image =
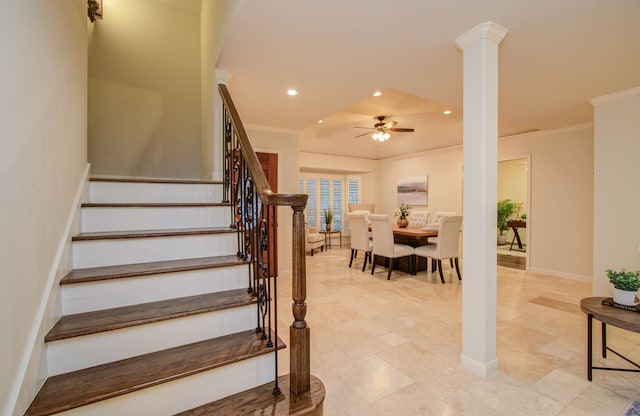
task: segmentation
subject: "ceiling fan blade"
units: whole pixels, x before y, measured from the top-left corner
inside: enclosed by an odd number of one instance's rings
[[[366,127],[354,126],[354,128],[365,129],[372,130],[372,128],[370,127]]]
[[[366,132],[356,136],[353,137],[356,138],[367,135],[372,133],[372,131],[367,131],[369,132]]]
[[[383,128],[387,130],[390,130],[398,123],[394,121],[389,121],[383,125]]]
[[[395,132],[413,132],[416,130],[412,128],[391,128],[388,130]]]

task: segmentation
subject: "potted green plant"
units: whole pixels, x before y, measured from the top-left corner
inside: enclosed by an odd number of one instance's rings
[[[616,303],[628,306],[636,306],[640,302],[638,298],[638,291],[640,288],[640,271],[631,272],[623,268],[619,270],[606,269],[607,276],[614,287],[614,294],[613,299]]]
[[[514,210],[514,203],[509,199],[504,199],[497,202],[497,224],[499,231],[498,240],[498,244],[502,245],[506,243],[506,236],[504,235],[504,231],[508,230],[507,221],[509,217],[513,214]]]
[[[333,213],[332,209],[328,208],[330,209],[324,209],[323,212],[324,217],[325,221],[326,231],[330,231],[331,230],[331,226],[333,219]]]

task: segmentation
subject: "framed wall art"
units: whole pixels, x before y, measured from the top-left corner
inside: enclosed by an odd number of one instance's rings
[[[417,205],[425,206],[428,205],[428,176],[417,176],[413,177],[404,177],[398,179],[397,188],[397,203],[399,204],[404,203],[412,206]]]

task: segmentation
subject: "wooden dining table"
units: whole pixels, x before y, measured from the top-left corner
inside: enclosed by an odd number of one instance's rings
[[[392,229],[395,243],[408,245],[412,247],[427,245],[430,237],[437,237],[438,233],[437,229],[418,227],[409,227],[401,228],[396,225],[398,224],[392,224]],[[396,269],[408,273],[412,273],[410,259],[406,257],[404,258],[399,258],[394,269]],[[425,257],[416,257],[415,259],[416,267],[416,271],[428,270],[428,261]],[[385,259],[379,258],[376,263],[380,265],[385,265]]]

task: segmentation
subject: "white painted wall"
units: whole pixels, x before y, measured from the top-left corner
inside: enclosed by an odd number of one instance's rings
[[[89,55],[89,159],[94,174],[154,177],[199,178],[201,141],[200,124],[200,16],[194,12],[151,0],[109,0],[105,7],[105,18],[95,24]]]
[[[74,212],[73,202],[86,169],[87,43],[86,0],[46,2],[29,0],[0,3],[0,49],[3,55],[0,70],[0,190],[2,196],[2,214],[0,218],[0,263],[3,288],[0,292],[0,327],[3,331],[0,346],[0,413],[21,415],[44,377],[43,336],[58,307],[55,296],[48,304],[50,291],[61,274],[69,268],[70,256],[65,244],[67,226],[72,226],[70,215]]]
[[[299,152],[298,141],[298,134],[294,132],[281,131],[252,126],[246,126],[247,133],[253,145],[256,152],[273,153],[278,154],[278,193],[299,193],[298,184],[298,156]],[[280,275],[292,272],[292,218],[293,210],[289,207],[279,207],[277,212],[278,218],[278,270]]]
[[[216,103],[216,99],[218,94],[216,80],[216,65],[222,50],[225,38],[239,8],[240,2],[233,0],[204,0],[201,5],[200,19],[201,45],[201,177],[207,179],[214,179],[214,171],[221,171],[223,167],[215,166],[219,163],[214,163],[214,159],[220,152],[221,143],[216,143],[216,132],[215,125],[217,121],[215,113],[218,109]]]
[[[592,277],[593,227],[593,129],[590,125],[555,131],[527,134],[506,138],[499,141],[499,161],[531,155],[530,174],[530,209],[527,213],[527,231],[529,235],[529,271],[564,277],[588,280]]]
[[[415,206],[415,210],[429,211],[433,214],[442,211],[462,213],[462,147],[453,147],[408,156],[385,159],[378,161],[378,190],[380,197],[378,203],[379,208],[378,212],[392,216],[399,205],[397,201],[397,180],[402,177],[419,176],[428,176],[428,206]]]
[[[605,274],[606,269],[626,268],[630,270],[640,270],[640,217],[636,214],[640,205],[640,171],[638,167],[638,156],[640,152],[640,87],[635,89],[592,100],[595,106],[595,139],[594,219],[593,294],[597,296],[611,296],[613,289]]]

